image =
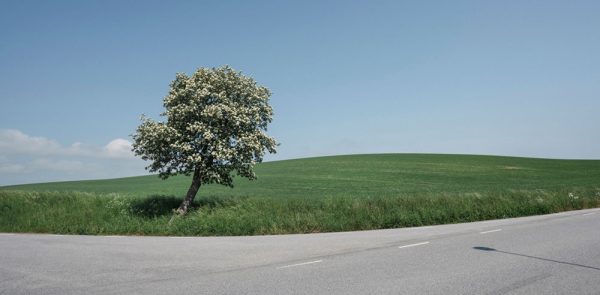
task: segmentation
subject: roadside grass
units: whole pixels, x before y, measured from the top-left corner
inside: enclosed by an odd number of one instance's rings
[[[186,217],[178,217],[168,223],[191,181],[189,177],[179,176],[163,181],[154,175],[116,179],[47,183],[0,187],[0,232],[29,232],[75,234],[189,235],[246,235],[303,233],[379,229],[463,222],[542,214],[578,209],[600,207],[600,160],[557,160],[488,156],[417,154],[377,154],[322,157],[261,163],[256,170],[258,180],[252,182],[236,178],[234,190],[216,185],[206,185],[201,188],[193,209]]]
[[[180,197],[155,195],[143,198],[112,194],[45,192],[0,191],[0,232],[19,232],[100,235],[183,235],[187,236],[248,235],[306,233],[379,229],[464,222],[552,213],[571,210],[600,207],[600,188],[595,190],[535,191],[515,191],[483,195],[475,193],[455,193],[449,194],[425,193],[418,195],[404,195],[357,198],[353,197],[294,198],[226,197],[202,197],[195,204],[195,208],[187,216],[177,217],[169,224],[173,211],[179,205]]]

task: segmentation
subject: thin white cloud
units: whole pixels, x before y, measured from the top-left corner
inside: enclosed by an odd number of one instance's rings
[[[32,170],[46,170],[53,171],[70,172],[74,172],[83,171],[85,167],[81,161],[71,160],[56,159],[44,158],[35,159],[28,168]]]
[[[14,174],[21,173],[26,171],[26,167],[25,166],[20,164],[0,163],[0,174]]]
[[[0,129],[0,152],[4,154],[27,154],[48,155],[57,153],[61,150],[61,146],[55,141],[42,137],[35,137],[25,134],[18,130],[10,129]]]
[[[48,156],[71,156],[84,157],[107,158],[133,158],[134,156],[131,150],[131,142],[125,139],[117,138],[111,141],[106,145],[102,147],[82,144],[78,142],[66,147],[61,145],[57,141],[43,137],[38,137],[27,135],[19,130],[11,129],[0,129],[0,153],[4,155],[24,155],[41,157]]]
[[[0,129],[0,185],[54,181],[89,179],[114,178],[147,174],[144,170],[145,162],[135,156],[131,150],[131,142],[122,138],[116,138],[110,141],[105,145],[90,145],[79,142],[68,145],[61,145],[58,141],[44,137],[31,136],[15,129]]]
[[[104,152],[107,156],[117,158],[123,158],[132,157],[133,155],[132,150],[131,152],[132,147],[132,143],[127,140],[121,138],[117,138],[108,143],[104,148]]]

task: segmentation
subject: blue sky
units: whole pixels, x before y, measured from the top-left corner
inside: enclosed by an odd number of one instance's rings
[[[162,109],[162,100],[176,72],[192,73],[196,68],[229,64],[271,89],[275,118],[269,130],[281,143],[278,154],[266,158],[272,160],[334,154],[396,152],[489,154],[557,158],[600,158],[600,53],[600,1],[213,1],[1,1],[0,20],[0,185],[44,181],[116,177],[145,174],[144,163],[128,153],[128,143],[142,113],[157,118]]]

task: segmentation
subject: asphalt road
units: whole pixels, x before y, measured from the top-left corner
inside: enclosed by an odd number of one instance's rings
[[[401,229],[321,234],[244,237],[143,237],[75,236],[20,234],[0,234],[0,294],[600,294],[600,209],[591,209],[550,215],[460,224]]]

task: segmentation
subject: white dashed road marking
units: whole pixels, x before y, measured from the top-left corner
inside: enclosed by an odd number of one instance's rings
[[[276,268],[278,269],[281,269],[293,267],[306,265],[318,263],[322,262],[324,260],[315,260],[317,261],[313,261],[301,263],[289,265],[284,266],[280,267]]]
[[[503,229],[494,229],[496,230],[492,230],[480,232],[480,234],[485,234],[489,233],[498,232],[502,230]]]
[[[425,241],[427,242],[415,243],[417,244],[411,244],[397,247],[400,248],[405,248],[418,246],[423,245],[429,244],[429,241]]]

